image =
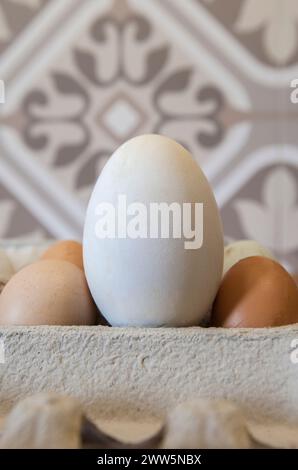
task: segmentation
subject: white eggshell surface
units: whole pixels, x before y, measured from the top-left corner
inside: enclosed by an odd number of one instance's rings
[[[219,212],[210,186],[203,173],[189,152],[173,140],[159,135],[145,135],[131,139],[116,150],[104,168],[95,186],[87,211],[84,234],[84,261],[85,271],[90,290],[99,309],[112,326],[186,326],[199,324],[205,317],[214,299],[222,276],[223,262],[223,236]],[[185,249],[185,238],[98,238],[94,232],[98,218],[96,211],[99,203],[108,202],[117,207],[119,195],[126,195],[127,203],[140,202],[148,207],[151,202],[181,203],[190,202],[204,203],[204,235],[202,247],[198,249]]]

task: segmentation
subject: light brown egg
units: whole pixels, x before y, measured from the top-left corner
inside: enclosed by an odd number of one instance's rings
[[[84,274],[78,267],[66,261],[54,260],[47,260],[37,262],[26,267],[13,276],[4,289],[0,297],[0,325],[91,325],[96,323],[98,317],[97,310],[90,294]]]
[[[80,269],[84,270],[83,261],[83,253],[82,244],[78,242],[70,240],[65,240],[56,243],[49,247],[42,256],[40,260],[53,259],[62,260],[70,262],[74,264],[80,268]]]
[[[298,274],[294,274],[293,276],[294,280],[295,281],[297,286],[298,286]]]
[[[264,257],[254,256],[240,261],[229,270],[224,277],[214,303],[211,318],[211,326],[234,327],[266,327],[286,325],[298,322],[298,289],[293,279],[283,267],[275,261]]]

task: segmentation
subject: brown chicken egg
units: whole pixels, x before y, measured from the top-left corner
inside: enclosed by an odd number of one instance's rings
[[[53,259],[62,260],[70,262],[74,264],[80,268],[80,269],[84,270],[83,261],[83,255],[82,244],[78,242],[70,240],[63,240],[65,241],[60,241],[54,244],[47,249],[42,256],[40,260]]]
[[[295,281],[297,286],[298,286],[298,274],[294,274],[293,276],[294,280]]]
[[[78,267],[68,262],[59,260],[46,260],[39,261],[24,268],[12,277],[0,295],[0,325],[94,325],[97,321],[98,315],[96,307],[90,294],[84,274]]]
[[[298,289],[293,279],[283,267],[277,262],[267,258],[258,256],[253,256],[242,260],[235,264],[226,274],[223,279],[214,303],[211,318],[211,326],[228,327],[270,327],[290,324],[298,322]]]

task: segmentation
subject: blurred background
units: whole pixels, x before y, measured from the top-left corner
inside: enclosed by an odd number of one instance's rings
[[[269,248],[292,271],[298,271],[298,105],[291,101],[291,82],[298,77],[298,0],[0,0],[0,78],[6,82],[6,103],[0,105],[0,238],[18,238],[24,240],[47,238],[81,238],[86,205],[96,179],[110,155],[121,143],[134,135],[153,132],[167,135],[179,141],[190,150],[211,182],[223,219],[226,242],[246,238],[255,239]]]

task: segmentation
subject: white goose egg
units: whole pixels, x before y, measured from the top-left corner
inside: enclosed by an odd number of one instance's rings
[[[221,221],[214,196],[206,177],[189,152],[173,140],[159,135],[142,135],[129,140],[116,150],[105,166],[95,186],[87,211],[84,234],[84,266],[89,287],[99,309],[112,326],[186,326],[199,324],[205,317],[214,299],[222,276],[223,262],[223,238]]]

